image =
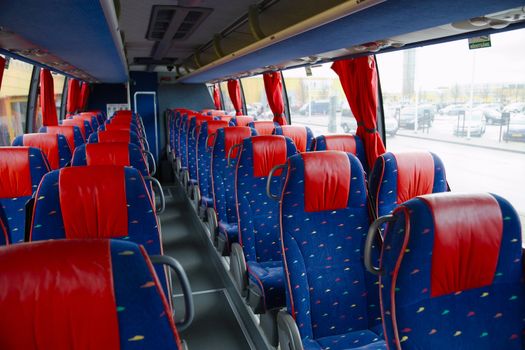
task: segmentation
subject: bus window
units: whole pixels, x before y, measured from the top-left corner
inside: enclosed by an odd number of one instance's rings
[[[55,104],[57,112],[57,117],[60,118],[60,112],[62,100],[62,96],[64,85],[65,79],[65,75],[58,74],[53,72],[52,75],[53,79],[53,83]],[[40,99],[40,89],[37,99],[37,108],[34,120],[33,127],[34,128],[33,132],[37,132],[43,126]]]
[[[307,74],[306,68],[296,68],[283,71],[289,103],[292,124],[307,126],[311,128],[315,136],[323,134],[338,133],[355,133],[357,128],[357,124],[350,109],[337,75],[331,68],[331,63],[327,63],[311,67],[311,74]]]
[[[381,54],[377,56],[383,96],[387,137],[387,150],[392,151],[423,149],[434,152],[440,156],[446,166],[448,180],[453,191],[490,192],[498,194],[509,200],[518,211],[524,225],[525,221],[525,137],[525,95],[525,46],[517,44],[525,42],[525,29],[491,35],[491,48],[469,50],[468,40],[463,40],[390,53]]]
[[[220,83],[220,88],[223,99],[224,104],[223,109],[230,115],[235,115],[235,109],[233,105],[229,96],[227,85],[226,81]]]
[[[264,86],[263,75],[257,75],[259,76],[250,77],[241,79],[241,83],[243,88],[247,111],[247,114],[256,118],[256,120],[273,120],[273,114],[268,104],[267,98]]]
[[[24,62],[14,59],[10,59],[5,68],[2,83],[0,90],[0,146],[10,145],[13,139],[18,135],[24,133],[26,121],[26,115],[31,77],[33,66]]]

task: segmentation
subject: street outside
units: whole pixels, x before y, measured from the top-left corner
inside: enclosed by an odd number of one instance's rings
[[[387,149],[391,151],[428,150],[438,155],[444,162],[446,169],[448,181],[452,191],[467,192],[490,192],[501,196],[506,199],[515,207],[519,214],[523,228],[525,228],[525,142],[499,142],[500,125],[486,125],[486,132],[480,137],[474,136],[470,138],[454,136],[453,132],[457,122],[457,117],[436,115],[432,126],[428,131],[424,130],[417,131],[405,129],[399,129],[395,137],[387,136]],[[316,136],[329,133],[327,127],[329,120],[329,116],[292,116],[292,123],[296,125],[304,125],[310,127]],[[341,122],[348,118],[337,115],[336,120],[337,128],[336,132],[342,133]],[[525,238],[525,232],[522,233]]]

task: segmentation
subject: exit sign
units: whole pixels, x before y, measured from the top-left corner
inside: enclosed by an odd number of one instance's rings
[[[491,44],[490,35],[485,35],[487,36],[482,36],[470,38],[468,39],[469,47],[470,50],[491,47]]]

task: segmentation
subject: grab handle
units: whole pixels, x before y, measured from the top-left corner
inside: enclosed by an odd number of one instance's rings
[[[377,219],[370,225],[366,239],[364,250],[364,263],[367,270],[371,273],[375,275],[382,275],[383,273],[382,268],[374,266],[372,260],[372,252],[374,241],[377,236],[380,240],[379,230],[382,225],[386,223],[395,221],[395,217],[392,215],[387,215],[381,217]]]
[[[142,152],[146,155],[148,159],[151,159],[151,162],[153,170],[150,173],[151,177],[155,175],[157,170],[156,163],[154,156],[150,151],[146,150],[142,150]],[[150,163],[148,160],[148,171]]]
[[[159,181],[155,178],[151,176],[147,176],[143,178],[145,179],[143,180],[149,181],[157,187],[160,198],[160,208],[154,208],[157,210],[155,210],[157,214],[161,214],[165,211],[166,203],[164,193],[161,185]],[[155,198],[153,195],[152,201],[155,202]]]
[[[228,167],[230,166],[231,156],[232,154],[234,149],[239,148],[243,145],[241,144],[237,144],[233,145],[230,149],[228,153],[227,161],[227,165]]]
[[[266,185],[266,193],[269,198],[273,200],[278,201],[280,200],[280,196],[272,194],[271,191],[271,183],[274,174],[277,170],[287,168],[288,164],[282,164],[280,165],[274,166],[269,173]]]

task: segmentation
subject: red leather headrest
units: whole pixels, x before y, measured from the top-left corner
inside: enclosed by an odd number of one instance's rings
[[[414,151],[416,152],[402,152],[393,154],[396,160],[397,166],[397,202],[402,203],[417,196],[432,193],[434,181],[434,160],[431,154],[428,152]]]
[[[122,116],[132,116],[132,111],[130,110],[120,110],[115,112],[115,117]]]
[[[265,135],[263,136],[256,136],[252,137],[253,159],[253,173],[254,177],[264,177],[268,176],[271,169],[277,165],[284,164],[287,158],[287,146],[285,137],[280,135]]]
[[[250,116],[246,116],[242,115],[240,116],[236,116],[235,119],[237,123],[237,126],[246,126],[250,123],[254,121],[254,118]]]
[[[325,138],[327,150],[333,150],[346,152],[355,155],[357,153],[355,137],[352,135],[324,135]]]
[[[81,113],[73,116],[73,119],[78,119],[87,121],[92,125],[93,118],[94,116],[90,114],[85,114]]]
[[[59,192],[60,204],[67,239],[92,238],[107,238],[128,236],[128,219],[124,168],[120,166],[87,166],[85,167],[73,167],[65,168],[60,171],[59,184]]]
[[[59,168],[58,136],[53,134],[37,133],[33,134],[23,134],[23,142],[24,146],[28,146],[38,148],[45,154],[50,165],[51,169],[55,170]]]
[[[9,198],[31,196],[33,192],[29,160],[29,147],[0,147],[0,175],[1,179],[0,184],[0,198]]]
[[[294,142],[298,151],[301,152],[306,152],[307,142],[307,129],[303,126],[287,125],[283,125],[285,126],[281,126],[282,131],[284,136],[291,138]]]
[[[115,142],[109,143],[100,143],[86,144],[86,161],[87,165],[109,165],[130,166],[129,143]]]
[[[110,123],[124,124],[128,124],[132,123],[132,117],[131,115],[125,116],[127,115],[122,115],[120,116],[116,116],[110,120]]]
[[[258,135],[272,135],[272,134],[275,129],[275,125],[273,121],[256,121],[252,123],[254,123],[254,127],[257,131]]]
[[[98,134],[98,142],[100,143],[117,142],[130,143],[130,131],[124,130],[107,130],[105,131],[99,131]]]
[[[55,135],[58,134],[63,135],[66,139],[70,148],[72,152],[75,148],[75,141],[74,130],[75,126],[64,125],[60,125],[58,126],[47,126],[46,129],[46,133]]]
[[[85,140],[86,134],[84,120],[80,119],[66,119],[62,120],[62,125],[67,126],[76,126],[80,128],[82,135],[82,136]]]
[[[219,119],[225,121],[230,122],[233,117],[232,116],[223,115],[219,116],[221,118]]]
[[[218,129],[222,128],[226,128],[229,125],[227,121],[219,120],[212,120],[207,122],[207,135],[209,136],[216,133]],[[209,147],[213,146],[214,139],[212,137],[208,137],[208,142],[207,146]]]
[[[124,130],[131,131],[131,125],[127,123],[126,124],[112,123],[106,123],[105,126],[105,130]]]
[[[113,285],[109,240],[71,241],[60,240],[19,244],[0,249],[0,308],[2,312],[0,319],[0,343],[3,349],[119,349],[120,345],[119,329]]]
[[[492,284],[498,262],[503,230],[503,220],[498,202],[489,194],[466,194],[441,193],[421,197],[429,207],[433,215],[434,233],[434,243],[432,255],[431,282],[431,296],[436,297],[470,289],[483,287]]]
[[[225,157],[227,157],[230,150],[234,145],[242,143],[242,140],[251,136],[251,128],[243,126],[237,126],[235,127],[229,127],[224,129],[225,141]],[[237,148],[232,153],[232,158],[237,158]]]
[[[350,190],[351,168],[347,153],[339,151],[321,151],[315,152],[300,153],[304,163],[304,190],[305,212],[312,212],[341,209],[347,207]]]

